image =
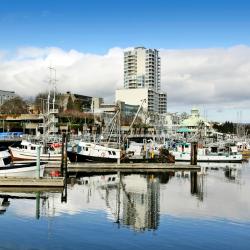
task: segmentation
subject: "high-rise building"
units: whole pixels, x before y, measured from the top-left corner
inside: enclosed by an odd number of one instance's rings
[[[155,49],[149,49],[142,47],[137,47],[132,50],[124,52],[124,89],[120,89],[116,91],[116,101],[123,101],[128,104],[135,105],[140,105],[141,100],[145,98],[146,102],[144,106],[143,105],[145,111],[152,113],[158,113],[162,114],[166,113],[167,109],[167,99],[166,93],[161,92],[161,60],[159,56],[159,52]]]
[[[148,88],[156,91],[160,91],[160,58],[157,50],[153,49],[147,49],[143,47],[138,47],[133,50],[127,51],[124,54],[124,88]]]

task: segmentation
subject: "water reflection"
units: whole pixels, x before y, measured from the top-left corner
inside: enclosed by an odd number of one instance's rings
[[[35,215],[36,219],[39,219],[40,217],[40,208],[41,204],[40,203],[40,199],[46,200],[45,199],[48,197],[44,196],[41,197],[41,196],[40,192],[28,193],[15,193],[11,192],[7,193],[1,193],[0,196],[0,214],[2,214],[6,213],[7,210],[11,203],[11,201],[17,200],[21,201],[22,200],[33,200],[36,202],[35,209]]]
[[[148,176],[136,175],[127,175],[129,176],[124,176],[121,179],[123,206],[123,216],[122,221],[124,225],[132,226],[135,230],[157,229],[159,224],[159,212],[160,208],[159,204],[160,200],[160,189],[159,178],[152,175]]]
[[[155,230],[159,228],[161,216],[168,215],[180,217],[195,218],[225,218],[231,220],[250,220],[250,201],[248,193],[250,189],[249,181],[250,177],[248,166],[224,164],[226,165],[216,164],[214,165],[205,165],[200,172],[180,171],[172,171],[163,173],[147,174],[126,174],[118,172],[117,174],[81,176],[79,179],[70,179],[68,183],[68,187],[61,192],[12,193],[1,192],[0,199],[0,214],[4,215],[9,211],[15,215],[23,217],[31,217],[36,218],[61,216],[65,214],[74,215],[84,213],[98,213],[98,211],[104,211],[107,215],[107,219],[118,225],[117,228],[124,227],[129,227],[136,231]]]
[[[9,199],[8,201],[8,197],[1,197],[0,200],[0,213],[1,215],[5,213],[10,204]]]

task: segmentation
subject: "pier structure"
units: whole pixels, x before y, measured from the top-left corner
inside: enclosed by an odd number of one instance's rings
[[[182,170],[185,171],[200,171],[202,167],[195,165],[174,164],[158,163],[123,163],[119,164],[115,163],[75,163],[73,164],[69,164],[67,168],[67,171],[68,175],[74,175],[80,173],[112,173],[116,172],[137,173],[148,173],[157,172],[178,171]],[[51,171],[55,171],[59,170],[60,166],[55,166],[51,164],[50,164],[46,167],[46,171],[50,172]]]

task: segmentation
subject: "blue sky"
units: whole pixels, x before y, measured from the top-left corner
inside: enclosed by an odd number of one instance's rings
[[[87,95],[99,95],[110,100],[114,97],[115,89],[123,85],[123,48],[142,46],[160,49],[162,60],[162,89],[168,92],[168,106],[170,112],[181,111],[189,112],[192,106],[197,106],[205,110],[209,117],[220,120],[237,120],[236,113],[242,110],[243,120],[250,122],[250,112],[248,108],[250,104],[250,75],[249,71],[250,59],[250,1],[244,0],[144,0],[24,0],[0,0],[0,89],[14,90],[21,95],[35,95],[39,91],[44,90],[45,72],[52,60],[58,71],[58,75],[61,91],[70,91]]]
[[[0,0],[0,48],[5,49],[11,49],[22,46],[36,46],[40,47],[55,46],[65,49],[76,49],[82,51],[97,53],[103,53],[112,47],[127,47],[139,45],[158,48],[196,48],[219,47],[228,47],[237,44],[244,44],[249,45],[250,41],[249,29],[250,25],[250,2],[241,0],[211,0],[207,1],[197,0],[167,0],[163,1],[131,0],[62,0]]]

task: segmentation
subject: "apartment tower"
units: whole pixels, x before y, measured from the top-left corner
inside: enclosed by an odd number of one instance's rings
[[[116,101],[120,100],[128,104],[139,105],[142,99],[146,99],[146,102],[144,106],[144,110],[151,113],[159,113],[161,114],[166,113],[166,94],[161,91],[161,60],[159,56],[159,52],[155,49],[149,49],[142,47],[137,47],[124,53],[124,89],[116,90]]]

